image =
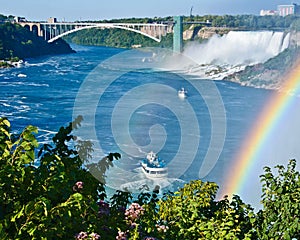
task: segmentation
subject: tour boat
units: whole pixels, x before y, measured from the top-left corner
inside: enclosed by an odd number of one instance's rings
[[[178,94],[179,98],[183,98],[181,99],[188,97],[186,95],[187,91],[183,88],[180,89],[182,90],[178,90]]]
[[[168,174],[168,168],[166,167],[166,163],[152,151],[147,154],[147,156],[142,161],[141,159],[141,164],[144,174],[149,178],[163,178],[167,176]]]

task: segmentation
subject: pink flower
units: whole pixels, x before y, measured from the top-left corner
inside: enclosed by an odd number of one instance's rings
[[[73,187],[73,191],[76,192],[80,192],[83,188],[83,182],[82,181],[78,181],[78,183],[77,181]]]
[[[141,216],[139,215],[143,215],[144,211],[143,207],[142,207],[137,203],[132,203],[129,207],[125,212],[125,218],[131,226],[134,226],[135,221]]]
[[[116,236],[116,240],[127,240],[126,233],[121,231],[118,231],[118,236]]]
[[[75,183],[75,187],[76,185],[78,189],[83,189],[83,182],[79,181]]]
[[[85,232],[81,232],[79,233],[74,237],[79,240],[86,239],[88,238],[88,234]]]

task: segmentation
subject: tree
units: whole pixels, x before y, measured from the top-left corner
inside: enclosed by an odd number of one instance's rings
[[[100,199],[104,199],[105,195],[104,186],[89,173],[83,166],[83,160],[74,146],[80,147],[83,156],[88,157],[91,150],[91,144],[87,141],[79,141],[71,134],[73,129],[79,127],[81,120],[80,116],[66,127],[61,127],[59,131],[53,138],[53,145],[45,144],[37,151],[38,143],[35,137],[38,128],[31,126],[26,127],[20,135],[12,135],[10,123],[6,118],[0,118],[0,235],[0,239],[72,239],[78,233],[87,229],[91,234],[97,230],[101,230],[102,224],[98,217],[99,207],[97,203]],[[111,153],[102,161],[109,168],[109,162],[120,157],[118,153]],[[114,234],[117,235],[117,229],[114,229]]]
[[[1,37],[1,33],[0,36],[0,56],[4,56],[3,41],[2,43]]]
[[[3,24],[0,24],[0,41],[2,44],[2,51],[0,48],[0,59],[6,59],[8,60],[14,57],[24,58],[45,55],[53,54],[72,53],[74,52],[67,43],[60,39],[52,43],[47,43],[42,37],[38,37],[27,29],[17,24],[7,22]]]
[[[263,210],[258,213],[258,233],[260,239],[300,239],[300,175],[298,171],[296,171],[296,160],[290,160],[286,168],[281,165],[276,166],[278,174],[277,176],[273,175],[270,167],[265,167],[264,169],[265,173],[261,177],[263,194],[262,195]]]
[[[141,227],[148,235],[157,237],[159,239],[250,239],[256,236],[253,230],[253,224],[255,221],[255,215],[252,208],[248,205],[242,202],[238,196],[234,196],[231,202],[226,196],[223,200],[217,201],[215,199],[218,187],[217,184],[209,182],[203,182],[200,180],[195,180],[185,185],[173,195],[167,194],[165,197],[158,201],[156,207],[150,209],[144,206],[145,212],[141,218],[139,223]],[[158,209],[157,213],[153,215],[153,209]],[[153,223],[149,219],[156,219]],[[152,215],[148,213],[152,211]]]

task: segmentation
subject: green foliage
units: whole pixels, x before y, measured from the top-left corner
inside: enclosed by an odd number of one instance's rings
[[[74,52],[67,43],[62,40],[59,40],[55,42],[50,44],[46,42],[43,38],[37,36],[33,33],[17,24],[12,24],[8,22],[0,25],[0,59],[5,59],[9,60],[14,57],[24,58],[28,57],[32,57],[50,54],[54,54],[69,53]]]
[[[0,61],[0,68],[7,68],[12,67],[8,62],[4,61]]]
[[[133,45],[144,47],[157,47],[172,48],[173,34],[168,34],[162,38],[161,42],[159,43],[149,38],[138,33],[120,29],[89,29],[85,30],[82,30],[64,37],[65,40],[76,44],[89,45],[105,46],[123,48],[130,48],[135,46]],[[164,22],[173,21],[173,17],[169,16],[167,17],[141,18],[129,18],[115,19],[99,21],[89,21],[87,22],[104,23],[119,23],[117,22],[126,23],[162,23]]]
[[[165,37],[163,37],[162,41],[159,43],[147,37],[137,33],[125,30],[117,29],[87,29],[68,35],[64,39],[75,44],[90,45],[107,46],[121,48],[130,48],[136,45],[140,45],[143,47],[172,47],[172,34],[169,34]]]
[[[159,209],[158,214],[159,217],[158,222],[167,226],[168,231],[159,234],[160,239],[244,239],[252,236],[250,231],[252,225],[250,219],[251,219],[250,215],[254,216],[253,211],[249,206],[245,204],[236,196],[231,202],[226,198],[220,201],[216,201],[215,199],[218,187],[215,183],[203,182],[200,179],[187,184],[172,196],[168,196],[164,199],[159,201],[158,206]]]
[[[276,15],[272,16],[260,16],[247,14],[239,15],[229,15],[207,15],[199,16],[201,15],[189,16],[183,16],[183,22],[210,22],[212,27],[228,27],[246,29],[252,30],[271,29],[288,29],[294,21],[298,20],[300,16],[294,15],[289,15],[284,17]],[[166,17],[142,18],[129,18],[115,19],[99,21],[95,21],[93,22],[111,23],[115,23],[119,22],[126,23],[158,23],[173,22],[173,16],[168,16]],[[87,22],[92,22],[91,20]]]
[[[267,16],[245,15],[207,15],[205,16],[194,16],[192,20],[196,22],[197,21],[209,21],[213,27],[226,27],[244,29],[251,30],[274,29],[286,29],[290,28],[291,24],[299,19],[299,17],[295,15],[290,15],[283,17],[277,15],[273,16]],[[191,21],[188,17],[185,21]]]
[[[250,205],[246,204],[236,195],[230,201],[227,196],[220,200],[216,200],[218,186],[214,183],[195,180],[185,185],[174,193],[165,193],[163,197],[158,197],[159,189],[155,189],[152,193],[146,192],[140,194],[134,198],[132,194],[128,192],[117,191],[108,202],[103,182],[99,182],[90,172],[96,170],[105,177],[105,171],[113,166],[113,161],[121,158],[120,153],[110,153],[96,164],[88,162],[92,151],[92,144],[87,141],[79,141],[72,134],[72,130],[80,126],[83,117],[79,117],[65,127],[61,127],[57,134],[53,137],[53,144],[45,144],[40,147],[35,137],[38,128],[29,125],[19,134],[12,134],[10,123],[6,118],[0,118],[0,196],[0,239],[100,239],[112,240],[165,239],[242,239],[246,240],[257,239],[300,239],[299,211],[300,207],[300,173],[296,171],[296,160],[291,160],[286,168],[282,166],[277,166],[278,174],[274,175],[269,167],[265,167],[265,173],[260,177],[263,183],[262,208],[258,213],[254,213]]]
[[[262,195],[263,210],[258,213],[260,221],[258,227],[258,231],[260,239],[293,239],[291,238],[300,239],[300,175],[298,171],[296,171],[296,160],[290,160],[286,169],[281,165],[276,166],[278,176],[274,175],[269,167],[264,168],[265,172],[261,177],[263,194]]]
[[[35,138],[38,129],[29,125],[20,135],[16,136],[12,135],[10,131],[10,122],[6,119],[0,119],[0,193],[2,197],[0,200],[0,222],[2,239],[72,239],[75,235],[83,230],[93,231],[100,228],[101,221],[97,218],[98,212],[98,208],[97,201],[102,197],[103,199],[104,186],[95,179],[87,170],[82,167],[82,161],[76,149],[69,146],[75,145],[75,139],[72,134],[72,129],[77,127],[82,119],[78,118],[66,127],[62,127],[59,131],[53,138],[54,145],[43,145],[38,152],[38,160],[36,156],[38,144]],[[111,154],[110,159],[114,158],[115,154]],[[81,141],[81,145],[87,143]],[[84,148],[88,151],[90,148]],[[84,154],[88,157],[88,153]]]
[[[297,31],[299,31],[300,29],[300,19],[296,19],[291,25],[291,29]]]

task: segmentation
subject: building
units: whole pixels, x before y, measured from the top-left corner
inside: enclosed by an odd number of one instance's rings
[[[53,17],[51,17],[46,21],[49,23],[57,23],[57,18]]]
[[[260,12],[260,16],[271,16],[278,15],[278,11],[274,10],[261,10]]]
[[[284,17],[288,15],[300,15],[300,5],[299,5],[295,3],[291,3],[293,4],[283,5],[278,5],[277,7],[277,11],[275,10],[261,10],[260,12],[260,16],[271,16],[278,15]]]
[[[278,5],[278,11],[279,15],[285,17],[283,16],[292,15],[300,15],[300,5],[298,5],[294,3],[293,3],[289,5]]]

